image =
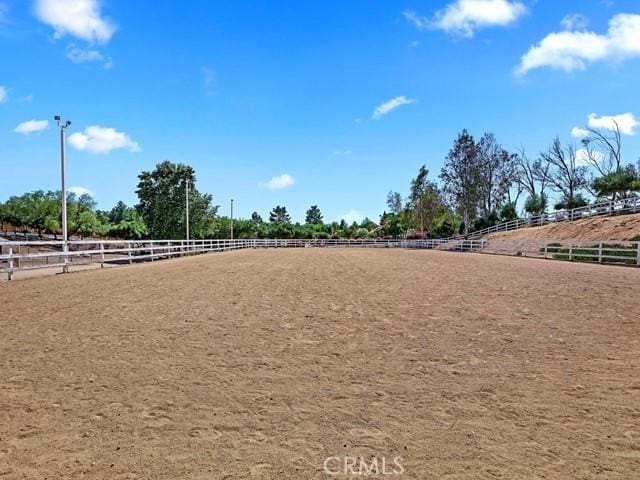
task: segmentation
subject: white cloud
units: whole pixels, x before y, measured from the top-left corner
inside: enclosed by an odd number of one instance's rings
[[[30,103],[32,102],[34,97],[33,94],[28,94],[28,95],[21,97],[17,98],[17,102],[22,103]]]
[[[35,6],[35,14],[39,20],[51,26],[54,30],[54,38],[60,38],[68,34],[91,43],[107,43],[115,31],[115,26],[107,19],[101,16],[101,0],[37,0]]]
[[[408,10],[403,12],[403,15],[407,21],[413,24],[417,29],[421,30],[425,30],[429,28],[430,22],[428,18],[421,16],[417,15],[414,11]]]
[[[77,196],[79,197],[85,194],[87,194],[92,197],[95,197],[95,193],[91,190],[87,188],[80,186],[73,186],[68,188],[68,191],[73,193]]]
[[[581,30],[586,29],[589,23],[587,17],[582,14],[569,14],[564,17],[561,22],[561,26],[566,30]]]
[[[126,148],[131,152],[137,152],[141,150],[139,144],[131,139],[128,135],[123,132],[119,132],[114,129],[96,125],[87,127],[83,132],[76,132],[69,136],[69,143],[78,150],[83,151],[85,150],[91,153],[98,154],[104,154],[116,149]]]
[[[379,119],[393,110],[403,105],[413,104],[414,100],[403,96],[398,96],[378,106],[373,113],[372,118],[377,120]]]
[[[74,63],[98,62],[103,63],[105,69],[108,69],[112,67],[112,61],[110,57],[106,57],[98,50],[90,48],[82,48],[78,47],[74,44],[67,45],[67,50],[66,57]]]
[[[589,131],[583,128],[578,127],[574,127],[571,131],[571,135],[575,138],[581,139],[584,138],[588,137],[591,133]]]
[[[37,120],[33,120],[25,121],[17,125],[13,132],[24,134],[28,134],[45,130],[49,128],[49,122],[46,120]]]
[[[610,20],[607,34],[598,34],[587,31],[573,31],[569,30],[549,34],[536,45],[531,47],[528,52],[523,55],[516,73],[521,76],[534,69],[545,67],[567,71],[585,70],[589,63],[608,60],[616,62],[620,62],[640,55],[640,15],[634,14],[618,14]]]
[[[588,125],[590,128],[599,129],[615,130],[617,126],[622,134],[631,136],[636,134],[636,127],[640,126],[640,122],[633,113],[627,113],[611,116],[604,116],[598,117],[594,112],[588,116]]]
[[[344,220],[348,224],[352,224],[353,222],[360,223],[364,220],[365,216],[361,213],[358,211],[354,209],[350,209],[349,211],[340,217],[340,220]]]
[[[335,156],[347,156],[352,154],[352,151],[350,150],[337,150],[332,153]]]
[[[8,95],[6,87],[0,85],[0,103],[3,103],[7,101]]]
[[[438,29],[468,38],[472,37],[477,29],[495,26],[506,26],[515,22],[527,12],[525,5],[519,1],[511,0],[456,0],[437,12],[433,19],[422,17],[411,11],[404,11],[404,17],[421,31],[430,28]]]
[[[269,180],[265,182],[258,184],[261,186],[270,190],[277,190],[287,188],[293,186],[295,183],[295,179],[290,175],[285,173],[280,175],[273,177]]]

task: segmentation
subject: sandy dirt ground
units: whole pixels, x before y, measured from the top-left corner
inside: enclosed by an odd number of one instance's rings
[[[378,463],[370,478],[453,479],[632,479],[640,472],[640,270],[624,268],[473,254],[375,249],[294,249],[240,251],[0,284],[0,479],[197,479],[258,478],[271,479],[364,478],[350,473]]]
[[[610,217],[598,217],[572,222],[564,222],[506,232],[500,232],[487,235],[483,238],[490,239],[520,239],[553,240],[629,240],[640,235],[640,214],[632,214]]]

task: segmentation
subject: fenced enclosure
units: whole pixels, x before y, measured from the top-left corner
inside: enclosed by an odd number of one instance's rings
[[[332,239],[255,239],[213,240],[154,240],[134,241],[112,240],[80,240],[67,242],[66,252],[62,241],[25,241],[0,243],[0,272],[5,273],[10,281],[16,271],[21,271],[55,267],[67,269],[84,265],[116,265],[159,260],[176,257],[251,248],[388,248],[431,249],[458,252],[469,252],[574,261],[640,266],[640,242],[614,240],[610,241],[576,241],[487,239],[438,239],[416,240]]]
[[[490,233],[501,232],[531,227],[541,226],[554,223],[579,220],[599,216],[611,216],[616,215],[640,213],[640,198],[636,197],[631,197],[612,201],[604,202],[593,204],[578,208],[560,211],[533,216],[523,219],[518,219],[496,225],[472,232],[469,235],[473,238],[477,238]]]

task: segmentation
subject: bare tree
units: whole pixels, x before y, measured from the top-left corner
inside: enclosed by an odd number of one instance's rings
[[[520,190],[527,192],[528,196],[525,202],[524,208],[527,213],[535,215],[543,213],[547,205],[547,196],[546,191],[548,187],[548,179],[550,164],[540,159],[532,161],[525,151],[524,147],[521,147],[516,159],[516,181]]]
[[[588,184],[586,173],[586,167],[578,165],[577,159],[576,148],[570,145],[565,148],[557,137],[553,142],[548,151],[541,153],[541,163],[540,167],[541,171],[547,171],[543,175],[554,190],[562,195],[562,201],[555,207],[574,208],[585,203],[582,197],[581,192]]]
[[[614,127],[611,133],[607,133],[601,130],[593,128],[588,128],[589,135],[581,141],[586,153],[586,162],[595,168],[603,177],[613,173],[620,171],[622,167],[622,159],[621,152],[622,146],[621,133],[619,125],[615,120],[612,120]]]
[[[521,147],[517,155],[516,166],[516,180],[523,190],[527,192],[530,196],[543,195],[548,185],[547,179],[548,175],[549,163],[540,161],[541,160],[531,161],[524,148],[525,147]]]

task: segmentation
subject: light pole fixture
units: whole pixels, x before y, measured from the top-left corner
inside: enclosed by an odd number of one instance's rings
[[[60,129],[60,147],[61,169],[61,209],[62,225],[63,247],[64,258],[63,263],[63,273],[68,273],[68,238],[67,215],[67,205],[66,182],[66,162],[65,139],[65,131],[71,124],[70,120],[62,121],[60,115],[55,115],[54,119]]]

